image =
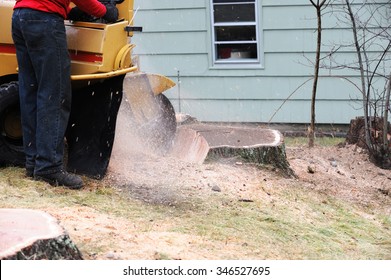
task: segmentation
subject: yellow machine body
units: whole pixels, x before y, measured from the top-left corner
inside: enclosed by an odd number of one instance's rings
[[[72,102],[72,109],[66,137],[68,146],[68,170],[100,178],[105,174],[108,164],[114,139],[115,126],[118,110],[122,100],[122,94],[125,93],[134,118],[135,127],[144,127],[143,135],[154,139],[158,142],[170,143],[176,130],[175,113],[170,102],[162,93],[176,84],[172,80],[162,75],[141,72],[137,64],[133,62],[132,53],[135,46],[131,43],[131,38],[134,34],[134,30],[140,29],[133,26],[133,19],[135,15],[133,0],[112,0],[119,12],[119,19],[113,23],[107,23],[103,20],[92,18],[86,21],[64,21],[67,37],[67,45],[71,60]],[[18,66],[16,56],[16,49],[13,42],[11,33],[13,8],[16,0],[0,0],[0,145],[0,166],[12,164],[22,165],[24,156],[23,152],[18,93]],[[168,129],[162,130],[170,134],[153,133],[166,124]],[[131,81],[126,83],[127,88],[124,88],[124,79]],[[104,4],[110,0],[98,0]]]
[[[72,22],[65,20],[68,47],[72,62],[71,65],[71,78],[76,81],[108,78],[129,73],[136,73],[140,72],[137,66],[132,64],[132,51],[135,46],[130,43],[130,38],[134,32],[126,30],[133,25],[134,12],[133,8],[134,0],[125,0],[117,5],[119,13],[119,19],[116,23],[108,24],[96,22]],[[14,45],[11,34],[11,19],[15,0],[0,0],[0,9],[1,13],[0,22],[0,78],[3,77],[17,74],[17,63]],[[164,76],[151,74],[155,83],[157,78],[160,79],[162,84],[160,93],[175,85],[176,84]],[[138,83],[135,77],[134,82]]]

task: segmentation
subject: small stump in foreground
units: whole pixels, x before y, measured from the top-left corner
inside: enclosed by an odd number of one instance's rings
[[[71,240],[69,236],[54,217],[42,211],[27,209],[0,209],[0,260],[40,260],[44,259],[51,260],[79,260],[83,259],[81,254],[77,247]]]

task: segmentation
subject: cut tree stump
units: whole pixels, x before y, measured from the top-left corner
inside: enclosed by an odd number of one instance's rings
[[[360,147],[367,148],[366,144],[365,135],[365,128],[364,117],[358,117],[356,118],[351,120],[350,123],[348,132],[346,136],[346,142],[349,144],[355,144]]]
[[[391,125],[388,121],[387,133],[386,137],[386,141],[384,144],[384,123],[383,118],[378,118],[373,117],[369,118],[370,132],[370,145],[366,144],[365,125],[365,119],[361,116],[351,120],[348,132],[346,138],[346,143],[350,144],[354,144],[369,151],[369,159],[377,166],[383,169],[391,169]]]
[[[364,148],[368,148],[366,143],[365,136],[365,121],[363,116],[351,119],[348,132],[346,136],[346,142],[349,144],[355,144],[360,147]],[[370,135],[372,139],[372,144],[377,145],[382,142],[383,134],[383,118],[378,118],[370,117],[370,124],[372,129],[370,131]],[[388,132],[387,137],[390,142],[391,136],[390,134],[391,130],[391,126],[389,122],[387,127]]]
[[[27,209],[0,209],[0,260],[40,260],[44,259],[49,260],[83,260],[82,255],[65,230],[61,227],[56,219],[50,215],[42,211]]]
[[[295,177],[294,171],[291,169],[285,153],[285,147],[282,134],[277,130],[244,126],[239,127],[233,126],[216,125],[198,123],[178,127],[176,143],[174,141],[174,150],[173,155],[183,159],[190,159],[194,162],[202,163],[206,159],[224,158],[237,156],[246,161],[255,163],[272,165],[279,169],[289,177]]]

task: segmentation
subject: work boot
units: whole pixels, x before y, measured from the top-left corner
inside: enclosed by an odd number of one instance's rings
[[[54,186],[63,186],[72,189],[78,189],[82,188],[83,184],[83,183],[82,179],[78,176],[67,172],[63,170],[61,170],[58,172],[50,174],[38,175],[33,175],[36,180],[44,181]]]
[[[34,178],[34,168],[26,168],[26,170],[25,175],[30,178]]]

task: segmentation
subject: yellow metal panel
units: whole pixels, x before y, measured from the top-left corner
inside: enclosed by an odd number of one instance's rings
[[[0,54],[0,62],[1,60],[0,67],[0,76],[3,76],[17,73],[17,64],[16,55],[14,54]]]
[[[77,51],[85,51],[97,53],[103,53],[103,47],[105,32],[103,29],[93,28],[87,28],[77,23],[76,24],[66,23],[67,40],[69,49]],[[102,26],[102,23],[96,26]]]
[[[11,0],[0,0],[1,9],[0,22],[0,43],[7,44],[13,44],[13,42],[11,32],[11,19],[13,11],[13,7],[15,3],[15,1]]]
[[[125,1],[118,5],[115,6],[118,8],[119,14],[119,18],[122,18],[128,21],[132,20],[133,16],[133,10],[134,0],[127,0],[129,1]]]
[[[115,69],[122,69],[128,67],[129,67],[132,65],[131,54],[131,50],[136,46],[132,44],[126,44],[118,53],[115,61],[114,68]]]
[[[115,59],[116,59],[118,53],[127,43],[127,38],[125,30],[125,26],[127,25],[127,22],[117,22],[119,23],[111,24],[107,25],[105,31],[105,36],[103,42],[103,64],[100,70],[105,72],[114,70]]]
[[[73,24],[67,24],[68,48],[73,51],[85,52],[102,56],[102,60],[97,62],[89,61],[72,61],[72,75],[89,74],[100,72],[109,72],[115,70],[115,62],[117,55],[124,47],[128,45],[126,32],[125,31],[126,21],[122,21],[112,24],[77,23]]]

